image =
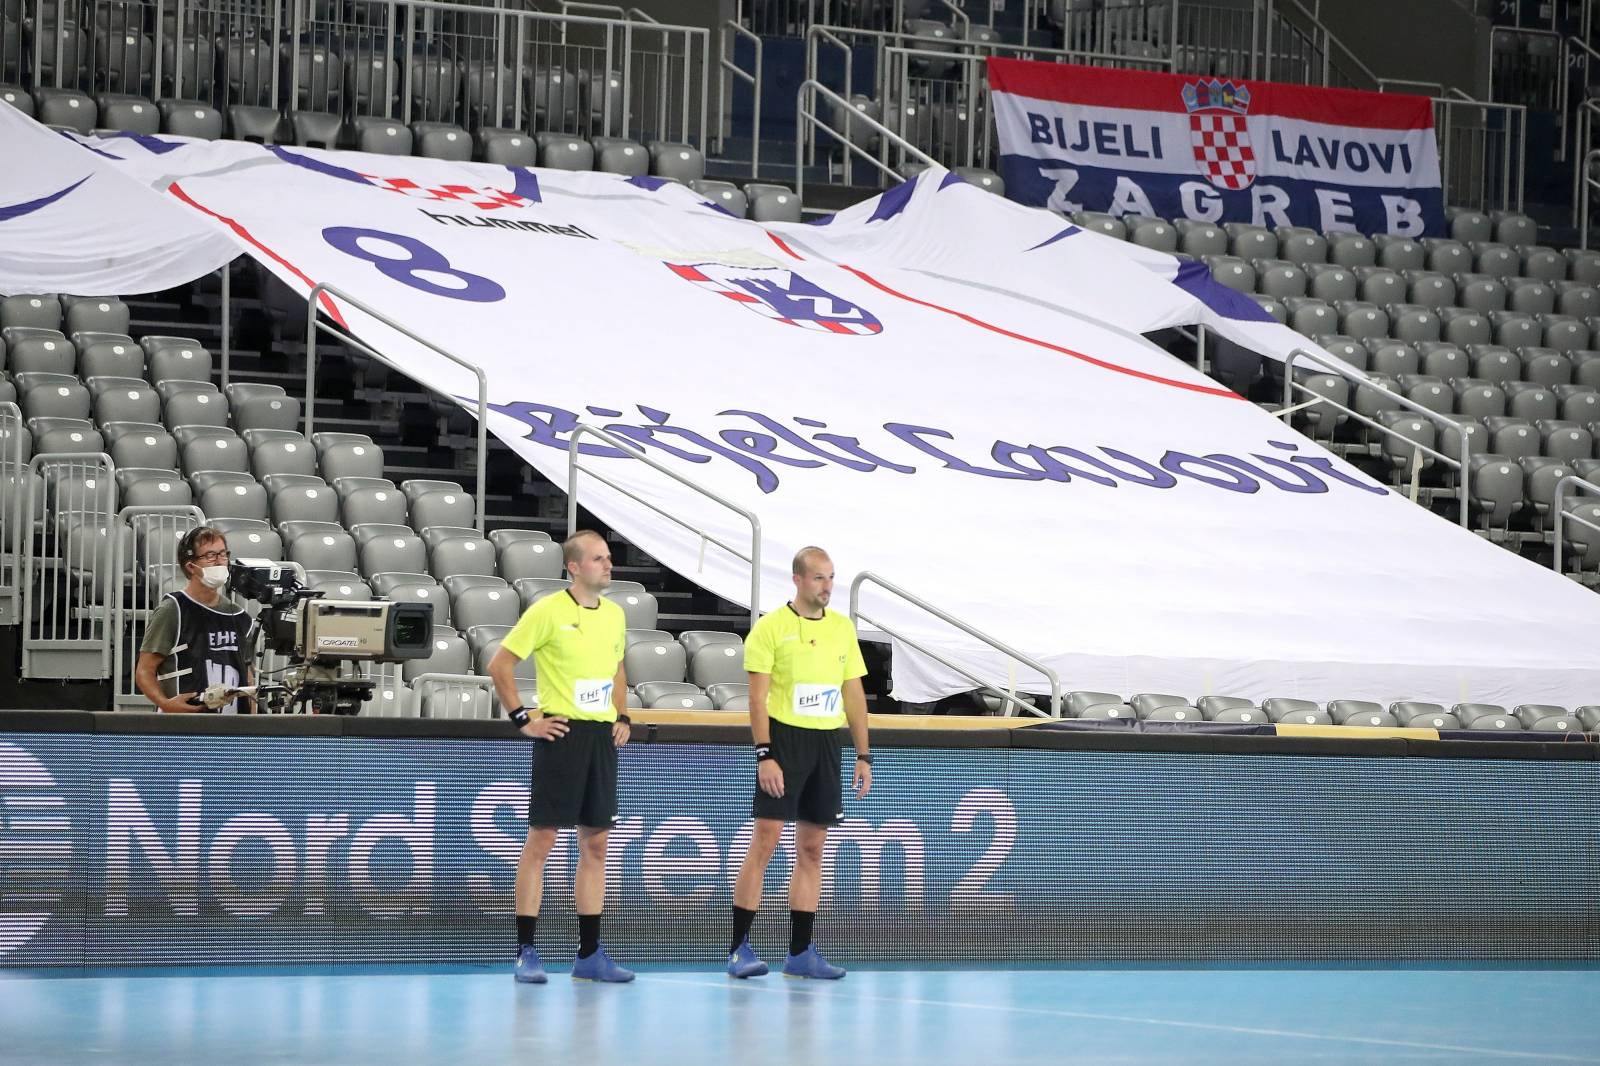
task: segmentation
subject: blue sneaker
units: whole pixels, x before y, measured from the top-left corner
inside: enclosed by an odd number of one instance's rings
[[[798,955],[788,955],[782,971],[784,976],[809,979],[836,980],[845,977],[846,969],[829,964],[818,951],[814,944],[809,944],[805,951]]]
[[[515,966],[514,975],[516,982],[523,983],[543,984],[548,982],[548,976],[542,965],[539,955],[532,945],[520,947]]]
[[[572,979],[613,983],[622,983],[631,982],[635,977],[634,972],[619,965],[611,958],[604,948],[600,947],[591,956],[575,959],[572,971]]]
[[[736,978],[748,978],[766,975],[769,971],[768,966],[754,951],[746,937],[728,957],[726,970],[729,976]]]

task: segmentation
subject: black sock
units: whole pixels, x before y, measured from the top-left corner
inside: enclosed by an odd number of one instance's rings
[[[536,925],[538,920],[537,916],[516,915],[516,921],[517,939],[519,948],[534,945]]]
[[[757,912],[734,905],[732,909],[733,917],[733,928],[732,941],[729,951],[731,955],[748,936]]]
[[[815,912],[791,910],[791,933],[789,955],[799,955],[811,944],[815,918]]]
[[[580,943],[578,958],[586,958],[592,955],[598,950],[601,915],[578,915]]]

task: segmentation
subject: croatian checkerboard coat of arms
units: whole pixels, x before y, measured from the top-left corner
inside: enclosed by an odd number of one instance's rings
[[[1189,117],[1196,168],[1217,188],[1233,191],[1249,188],[1257,174],[1256,161],[1250,141],[1247,120],[1251,99],[1249,87],[1213,78],[1186,84],[1182,90],[1182,98]]]

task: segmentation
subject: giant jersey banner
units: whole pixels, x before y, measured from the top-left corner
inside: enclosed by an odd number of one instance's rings
[[[1441,180],[1431,101],[1423,97],[992,58],[988,63],[1007,194],[1020,202],[1064,212],[1087,210],[1193,220],[1424,236],[1444,233]]]
[[[594,424],[761,519],[760,608],[775,609],[793,594],[788,558],[801,545],[824,545],[838,568],[837,609],[853,576],[871,570],[1049,666],[1069,689],[1393,700],[1600,703],[1600,597],[1421,509],[1144,338],[1150,331],[1194,322],[1278,356],[1306,342],[1191,265],[1090,232],[933,171],[815,225],[766,225],[733,217],[672,181],[253,145],[126,137],[95,141],[78,163],[131,176],[125,205],[78,221],[107,232],[155,204],[178,205],[232,238],[298,293],[329,282],[487,375],[490,429],[548,477],[564,484],[574,430]],[[666,565],[736,603],[751,597],[748,555],[750,527],[739,515],[593,438],[580,441],[588,469],[579,496],[593,513]],[[991,683],[1042,691],[1046,680],[913,606],[868,589],[865,613]],[[323,294],[322,310],[419,382],[476,408],[476,375],[340,298]],[[932,658],[896,649],[896,694],[924,701],[974,684]],[[3,136],[57,136],[18,117]],[[200,248],[194,273],[215,267]],[[0,198],[16,170],[0,173]]]

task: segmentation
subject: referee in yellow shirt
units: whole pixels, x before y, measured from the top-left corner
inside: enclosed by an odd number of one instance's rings
[[[750,946],[748,935],[760,902],[765,871],[786,822],[796,822],[796,862],[790,879],[791,937],[783,974],[799,978],[840,979],[846,971],[827,962],[811,940],[820,894],[821,864],[828,827],[843,819],[839,728],[848,722],[856,755],[852,785],[859,797],[868,794],[872,777],[865,696],[861,680],[866,672],[853,624],[847,616],[828,610],[834,578],[834,564],[820,547],[805,547],[793,559],[794,600],[757,621],[745,643],[745,666],[750,679],[750,716],[757,763],[753,837],[736,882],[733,909],[733,932],[726,970],[731,977],[746,978],[767,974],[768,968]]]
[[[576,979],[615,982],[632,981],[634,973],[614,962],[598,941],[605,894],[608,832],[617,815],[617,750],[629,739],[630,721],[626,713],[626,676],[622,665],[626,624],[622,609],[600,595],[611,579],[612,561],[606,541],[593,531],[579,531],[563,543],[563,556],[572,583],[567,590],[544,597],[526,610],[490,661],[489,668],[501,705],[524,734],[535,740],[527,833],[516,875],[515,900],[518,952],[514,975],[518,982],[543,984],[548,980],[533,942],[542,896],[544,866],[560,827],[577,825],[580,852],[574,887],[581,945],[571,975]],[[522,706],[515,675],[517,664],[531,653],[535,658],[539,707],[537,718]]]

